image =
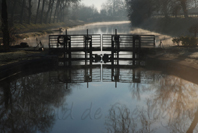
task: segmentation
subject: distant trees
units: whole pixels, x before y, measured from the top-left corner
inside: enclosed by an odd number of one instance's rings
[[[187,8],[192,5],[196,5],[196,0],[125,0],[127,4],[128,14],[129,18],[132,20],[134,24],[140,24],[146,19],[147,19],[152,16],[153,13],[158,14],[156,13],[163,14],[167,19],[169,16],[170,15],[174,15],[176,18],[180,11],[182,11],[185,18],[188,18],[188,12]]]
[[[112,19],[126,19],[127,10],[126,8],[126,4],[124,0],[109,0],[105,3],[103,3],[102,7],[100,13],[101,11],[101,13],[105,18],[105,16],[109,18],[110,17]]]
[[[29,23],[27,24],[34,23],[44,23],[59,22],[63,22],[66,16],[64,15],[68,14],[65,12],[67,11],[66,8],[68,8],[71,3],[76,3],[80,1],[81,0],[5,0],[7,1],[8,13],[9,19],[8,17],[9,23]],[[2,1],[4,0],[0,0],[0,2]]]
[[[109,0],[105,3],[103,3],[103,4],[100,11],[95,7],[93,6],[88,6],[78,3],[70,4],[70,6],[69,10],[70,14],[69,17],[74,20],[77,19],[88,22],[99,21],[105,21],[122,20],[126,20],[127,18],[127,11],[126,7],[125,2],[124,0]]]
[[[100,17],[99,13],[100,14],[97,9],[96,7],[92,6],[86,6],[82,4],[78,4],[80,5],[73,5],[78,8],[72,8],[73,12],[72,10],[73,14],[74,12],[73,17],[76,17],[73,19],[77,19],[78,18],[80,20],[88,22],[91,21],[100,21]]]
[[[28,24],[35,23],[33,24],[42,23],[50,23],[63,22],[67,19],[75,19],[73,18],[79,19],[85,21],[93,21],[91,20],[97,21],[114,20],[127,19],[126,14],[127,10],[126,12],[125,0],[109,0],[105,3],[103,5],[100,12],[96,7],[93,6],[89,7],[80,3],[81,0],[6,0],[7,4],[8,18],[9,24],[13,25],[14,24],[18,23],[23,24]],[[1,0],[0,0],[1,3],[3,1]]]

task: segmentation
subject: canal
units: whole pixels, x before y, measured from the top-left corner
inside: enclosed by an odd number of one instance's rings
[[[152,132],[162,133],[173,132],[183,132],[192,131],[197,132],[198,106],[198,85],[171,74],[168,74],[159,69],[151,68],[147,68],[147,64],[140,67],[130,67],[130,62],[125,62],[125,65],[114,68],[108,64],[102,62],[86,67],[78,63],[73,67],[69,68],[62,66],[47,70],[47,67],[40,71],[32,73],[26,71],[21,75],[8,78],[0,82],[0,132],[42,132],[59,133],[72,132],[76,133],[125,132],[141,132],[145,133]],[[128,33],[139,34],[144,33],[158,35],[156,41],[164,38],[164,44],[172,45],[171,37],[139,29],[132,29],[129,22],[109,23],[103,23],[91,24],[68,29],[68,34],[86,34],[86,29],[89,29],[89,34],[113,34],[116,28],[119,34],[130,34]],[[42,37],[43,43],[47,44],[47,37]],[[112,78],[112,69],[116,73]]]

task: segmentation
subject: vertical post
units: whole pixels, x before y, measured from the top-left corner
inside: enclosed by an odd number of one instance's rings
[[[117,29],[115,29],[115,41],[116,45],[117,59],[117,65],[119,65],[119,53],[120,49],[119,36],[117,34]]]
[[[133,79],[133,83],[135,83],[135,69],[133,67],[133,74],[132,79],[133,77],[132,81]]]
[[[113,41],[114,37],[112,34],[111,39],[111,66],[112,64],[111,69],[112,69],[111,72],[111,78],[113,82],[115,80],[114,77],[115,79],[114,74],[114,39]]]
[[[92,65],[92,38],[91,36],[90,40],[91,38],[90,43],[89,49],[90,53],[90,58],[89,56],[90,60],[90,65]]]
[[[154,35],[154,48],[156,46],[156,42],[155,37]]]
[[[133,65],[135,65],[135,50],[136,52],[135,48],[136,50],[135,45],[136,36],[134,34],[133,39],[133,46],[132,50],[133,54],[132,58],[133,62]]]
[[[87,35],[84,36],[85,42],[83,43],[85,43],[84,47],[85,51],[85,72],[84,76],[85,80],[87,83],[87,89],[88,87],[88,74],[87,61],[87,46],[88,40],[87,42],[88,34],[88,28],[87,31]]]
[[[50,34],[49,37],[49,52],[51,47],[50,46]]]
[[[87,35],[85,37],[85,49],[84,47],[85,51],[85,65],[87,65],[87,46],[88,40],[87,42],[88,34],[88,28],[87,31]]]
[[[66,53],[67,41],[67,31],[66,29],[66,34],[64,38],[64,67],[65,65]]]
[[[69,65],[71,66],[72,65],[71,60],[72,56],[71,58],[71,37],[70,40],[68,44],[69,46]],[[67,35],[67,37],[68,37],[68,36]]]
[[[139,34],[137,37],[139,43],[138,44],[138,54],[137,52],[138,65],[140,65],[140,57],[141,45],[141,36]]]

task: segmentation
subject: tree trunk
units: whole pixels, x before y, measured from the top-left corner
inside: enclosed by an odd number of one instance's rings
[[[37,11],[35,21],[35,25],[37,22],[38,14],[40,6],[40,0],[39,0],[37,8]]]
[[[59,4],[60,0],[57,0],[55,11],[54,16],[53,23],[55,23],[56,19],[57,11]]]
[[[28,20],[28,24],[32,23],[31,22],[32,10],[32,3],[31,5],[32,0],[27,1],[29,2],[28,15],[29,13]]]
[[[2,7],[1,16],[2,28],[1,26],[3,35],[3,40],[4,50],[7,51],[9,50],[9,37],[8,22],[8,18],[7,7],[6,0],[2,0]]]
[[[22,5],[21,13],[20,22],[22,25],[24,12],[25,4],[25,0],[23,0]]]
[[[181,5],[184,15],[185,18],[188,18],[188,14],[187,7],[186,8],[187,4],[187,1],[185,0],[180,0]]]
[[[43,0],[42,8],[41,15],[41,23],[43,23],[43,16],[45,4],[45,0]]]
[[[50,0],[49,3],[47,13],[45,19],[45,23],[49,22],[48,21],[49,14],[51,9],[52,1],[53,0]]]
[[[11,22],[13,26],[14,22],[14,11],[16,10],[14,10],[16,6],[17,1],[15,0],[14,1],[11,11]]]

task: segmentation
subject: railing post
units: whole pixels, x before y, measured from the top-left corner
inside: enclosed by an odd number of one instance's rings
[[[133,62],[132,60],[134,66],[135,64],[135,44],[136,36],[134,34],[133,39],[133,49],[132,52],[133,52],[132,56],[133,54],[132,58]]]
[[[64,38],[64,67],[65,65],[66,53],[67,41],[67,31],[66,29],[66,34]]]

